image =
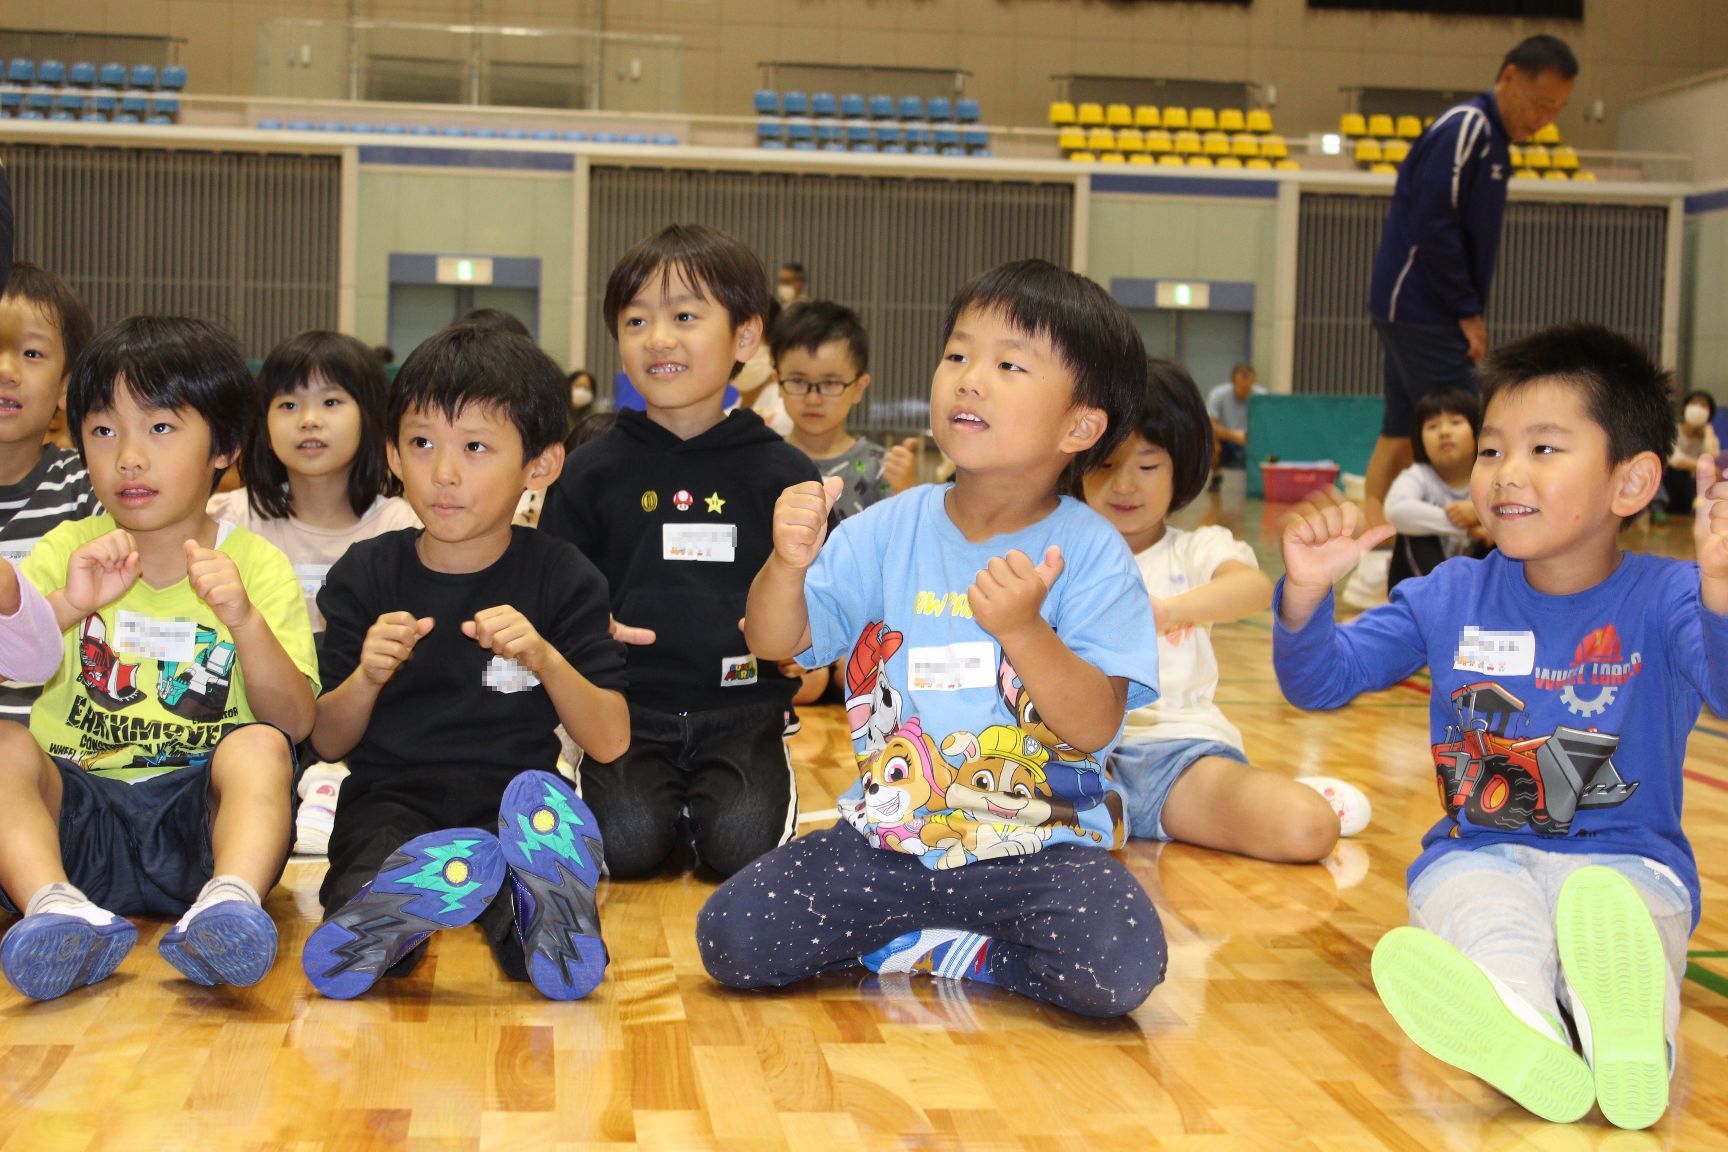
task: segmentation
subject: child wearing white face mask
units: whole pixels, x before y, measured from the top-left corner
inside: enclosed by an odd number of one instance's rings
[[[1713,397],[1705,391],[1693,391],[1684,398],[1674,449],[1665,467],[1663,485],[1667,498],[1665,507],[1653,515],[1658,523],[1665,522],[1668,509],[1684,515],[1690,513],[1696,500],[1696,473],[1698,458],[1703,455],[1716,456],[1721,448],[1712,424],[1716,406]]]

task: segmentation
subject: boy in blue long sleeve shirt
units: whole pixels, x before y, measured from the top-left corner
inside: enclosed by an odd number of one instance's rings
[[[1711,460],[1701,461],[1696,564],[1619,552],[1617,531],[1653,497],[1674,435],[1666,376],[1632,343],[1597,326],[1573,325],[1545,330],[1499,350],[1483,362],[1484,420],[1471,486],[1473,504],[1499,549],[1485,560],[1458,558],[1396,588],[1391,602],[1344,628],[1334,626],[1330,587],[1391,528],[1363,532],[1353,505],[1310,502],[1293,515],[1282,540],[1287,572],[1276,603],[1275,666],[1287,698],[1303,708],[1330,708],[1430,667],[1432,756],[1445,809],[1408,874],[1411,927],[1394,928],[1375,948],[1372,974],[1382,999],[1405,1032],[1430,1054],[1473,1073],[1547,1120],[1572,1122],[1596,1103],[1619,1127],[1646,1128],[1665,1111],[1687,939],[1699,916],[1699,877],[1680,819],[1685,744],[1703,702],[1728,711],[1728,491]],[[1561,1017],[1569,1013],[1582,1059]]]

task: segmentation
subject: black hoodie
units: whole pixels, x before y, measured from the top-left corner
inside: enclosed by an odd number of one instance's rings
[[[685,441],[636,410],[624,410],[611,430],[574,451],[545,499],[539,527],[573,543],[606,575],[616,621],[656,631],[657,642],[647,646],[626,646],[629,703],[664,713],[694,712],[773,701],[788,704],[797,684],[779,674],[772,662],[751,662],[738,622],[744,614],[749,586],[771,552],[774,503],[787,486],[821,478],[810,460],[767,427],[754,412],[736,411],[708,431]],[[731,560],[724,560],[729,530],[736,531]],[[671,558],[678,554],[715,556],[711,560]]]

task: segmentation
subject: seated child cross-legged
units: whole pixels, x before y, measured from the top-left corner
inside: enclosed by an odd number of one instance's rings
[[[1109,766],[1127,790],[1132,834],[1142,838],[1180,841],[1280,862],[1318,862],[1330,852],[1343,828],[1352,834],[1366,824],[1369,805],[1359,789],[1342,781],[1317,776],[1300,780],[1248,764],[1240,734],[1213,701],[1220,674],[1209,631],[1214,622],[1239,620],[1264,610],[1271,604],[1272,583],[1258,568],[1252,549],[1218,524],[1185,531],[1165,523],[1169,514],[1187,505],[1205,489],[1210,471],[1210,418],[1199,392],[1184,368],[1155,358],[1148,363],[1149,387],[1131,419],[1128,438],[1082,478],[1086,501],[1122,534],[1146,583],[1158,631],[1159,699],[1129,714]]]
[[[329,691],[319,699],[312,743],[323,759],[346,758],[351,770],[329,839],[330,870],[319,893],[327,918],[306,942],[302,964],[313,985],[329,998],[357,997],[383,975],[411,971],[429,934],[479,919],[505,973],[555,999],[579,999],[598,985],[607,963],[594,901],[603,838],[592,814],[556,774],[559,722],[581,746],[616,757],[629,741],[620,652],[609,634],[605,582],[592,565],[568,543],[511,523],[523,490],[550,484],[562,465],[568,394],[560,370],[527,337],[461,322],[427,339],[405,360],[390,395],[386,418],[388,459],[424,529],[402,529],[356,543],[333,566],[317,601],[327,623],[320,663]],[[495,898],[508,873],[509,897]]]
[[[1339,628],[1334,621],[1331,585],[1392,528],[1366,531],[1354,505],[1315,501],[1299,507],[1283,531],[1286,574],[1276,606],[1274,662],[1283,691],[1298,707],[1332,708],[1430,667],[1432,756],[1445,814],[1429,831],[1408,874],[1411,926],[1392,929],[1375,947],[1372,970],[1382,1000],[1407,1035],[1430,1054],[1470,1072],[1544,1119],[1570,1123],[1598,1104],[1607,1121],[1624,1128],[1647,1128],[1666,1110],[1688,937],[1699,916],[1699,875],[1681,820],[1683,758],[1701,703],[1728,710],[1728,487],[1709,458],[1701,461],[1696,564],[1618,550],[1619,530],[1654,497],[1674,435],[1666,375],[1633,342],[1597,326],[1567,325],[1541,331],[1493,351],[1479,368],[1485,407],[1470,497],[1498,550],[1482,560],[1458,558],[1395,588],[1390,602]]]
[[[0,841],[0,882],[10,906],[26,912],[0,944],[0,961],[14,987],[32,999],[49,999],[110,976],[137,938],[128,915],[179,918],[158,945],[165,959],[196,983],[247,985],[261,980],[275,959],[277,930],[259,903],[280,876],[290,849],[293,745],[311,730],[316,679],[311,632],[291,566],[273,546],[243,529],[217,524],[204,510],[212,487],[246,439],[253,413],[250,375],[234,338],[204,321],[136,316],[98,335],[75,367],[67,398],[69,424],[106,514],[60,525],[45,537],[22,566],[25,577],[48,596],[64,639],[63,659],[32,709],[30,729],[0,723],[0,806],[8,825]]]
[[[1144,349],[1127,313],[1093,282],[1038,260],[997,267],[962,289],[949,307],[943,355],[932,382],[930,409],[937,442],[958,467],[952,485],[929,485],[862,511],[823,537],[839,479],[788,487],[776,505],[773,552],[752,585],[746,624],[753,652],[815,668],[846,655],[848,709],[860,779],[839,801],[842,822],[779,847],[719,887],[698,916],[697,941],[707,971],[721,983],[743,988],[791,984],[837,964],[980,980],[1089,1016],[1117,1016],[1134,1010],[1165,975],[1166,951],[1158,916],[1141,886],[1111,852],[1127,839],[1122,788],[1103,768],[1128,706],[1141,707],[1157,695],[1156,636],[1144,588],[1121,538],[1085,504],[1058,493],[1121,438],[1144,386]]]

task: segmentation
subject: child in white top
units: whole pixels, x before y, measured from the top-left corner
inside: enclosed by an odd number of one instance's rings
[[[1476,454],[1476,439],[1481,420],[1480,403],[1474,394],[1458,390],[1446,390],[1425,395],[1415,407],[1411,439],[1414,463],[1396,478],[1384,503],[1386,520],[1397,531],[1388,576],[1388,589],[1413,576],[1425,575],[1443,561],[1460,555],[1485,556],[1487,549],[1486,537],[1470,499],[1469,485]]]
[[[1212,623],[1242,619],[1265,610],[1271,603],[1273,584],[1258,568],[1252,549],[1220,525],[1185,531],[1166,524],[1167,515],[1189,504],[1205,487],[1210,469],[1211,425],[1203,400],[1188,373],[1172,362],[1154,359],[1149,362],[1149,392],[1128,439],[1082,479],[1086,501],[1125,537],[1148,589],[1159,634],[1160,698],[1152,705],[1130,711],[1109,767],[1128,789],[1130,829],[1135,837],[1186,842],[1278,862],[1313,862],[1326,858],[1342,831],[1356,832],[1367,820],[1367,800],[1350,784],[1325,778],[1294,779],[1248,764],[1240,734],[1213,702],[1220,672],[1209,638]]]

